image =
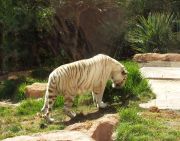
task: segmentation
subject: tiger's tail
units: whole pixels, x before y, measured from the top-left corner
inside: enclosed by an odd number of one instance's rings
[[[45,113],[48,111],[51,111],[52,107],[57,96],[56,91],[56,86],[55,77],[51,75],[50,74],[49,78],[45,94],[45,98],[43,108],[40,110]]]

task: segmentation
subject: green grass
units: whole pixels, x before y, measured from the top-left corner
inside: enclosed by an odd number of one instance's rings
[[[40,111],[43,105],[43,100],[35,100],[30,99],[23,101],[20,106],[17,107],[17,115],[32,115]]]
[[[25,100],[17,107],[0,107],[0,140],[10,137],[21,135],[30,134],[40,132],[44,132],[54,130],[59,130],[64,129],[65,126],[62,124],[48,124],[44,119],[40,117],[40,108],[41,110],[43,104],[43,100]],[[56,107],[53,111],[53,117],[54,117],[59,120],[64,120],[65,116],[63,113],[62,107]]]
[[[56,100],[54,104],[55,109],[56,108],[59,107],[63,107],[64,103],[64,98],[62,96],[58,96],[56,99]]]
[[[127,108],[125,109],[121,109],[119,112],[120,118],[120,122],[118,128],[116,129],[117,133],[117,141],[176,141],[180,140],[180,130],[173,128],[175,129],[173,129],[163,123],[167,120],[165,118],[161,118],[161,120],[156,120],[156,118],[145,118],[142,116],[138,115],[139,110],[135,108]]]

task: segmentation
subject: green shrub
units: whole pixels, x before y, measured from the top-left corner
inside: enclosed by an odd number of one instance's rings
[[[173,39],[173,33],[171,27],[172,29],[172,23],[174,19],[174,15],[172,14],[158,13],[152,14],[150,13],[147,19],[145,17],[141,16],[139,17],[138,21],[135,26],[135,27],[130,30],[128,34],[128,40],[133,48],[134,49],[140,52],[159,52],[163,53],[168,51],[168,45]]]
[[[20,84],[18,88],[15,96],[15,100],[18,101],[24,100],[26,98],[25,93],[25,87],[28,85],[25,83],[21,83],[23,84]]]
[[[7,80],[3,82],[2,81],[0,92],[0,99],[9,99],[13,98],[17,85],[15,81],[16,80]]]
[[[18,79],[14,80],[8,80],[2,81],[2,83],[0,85],[0,99],[10,99],[14,101],[18,100],[17,101],[19,100],[15,98],[17,97],[15,96],[19,95],[17,94],[19,91],[20,90],[21,93],[22,91],[22,87],[19,89],[19,87],[27,80],[23,77],[19,77]]]
[[[1,21],[0,19],[1,29],[1,34],[3,38],[1,41],[1,48],[3,52],[2,63],[2,69],[5,70],[11,70],[9,71],[27,68],[34,66],[38,66],[43,64],[43,61],[51,56],[48,49],[48,45],[44,42],[50,34],[52,27],[52,20],[54,13],[54,11],[51,6],[49,1],[44,1],[40,0],[36,1],[26,1],[0,0],[0,13]]]

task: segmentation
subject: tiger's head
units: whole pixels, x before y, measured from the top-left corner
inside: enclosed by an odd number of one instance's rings
[[[119,63],[115,65],[112,69],[111,75],[112,85],[113,88],[122,88],[120,87],[124,86],[125,82],[126,81],[128,72],[127,71],[123,65]]]

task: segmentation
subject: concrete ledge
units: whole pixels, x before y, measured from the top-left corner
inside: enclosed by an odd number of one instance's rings
[[[139,63],[140,68],[145,67],[180,67],[180,62],[168,61],[152,61],[148,62],[145,62]]]
[[[140,69],[141,72],[144,77],[148,79],[152,79],[167,80],[180,80],[180,68],[174,67],[144,67]]]

